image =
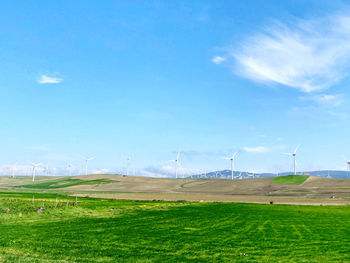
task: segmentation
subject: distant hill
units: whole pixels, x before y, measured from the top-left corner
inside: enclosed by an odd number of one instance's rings
[[[342,179],[346,179],[350,178],[350,174],[346,171],[338,170],[322,170],[318,171],[312,171],[298,172],[298,174],[322,177],[337,178]],[[199,174],[195,174],[190,176],[185,176],[188,178],[223,178],[230,179],[231,177],[231,171],[229,170],[220,170],[222,171],[217,171]],[[257,178],[276,177],[277,175],[276,173],[254,173],[242,171],[236,171],[234,172],[234,176],[237,180],[237,178],[242,177],[242,179],[253,178]],[[281,172],[283,173],[278,173],[278,177],[279,176],[291,175],[294,172]]]
[[[63,193],[82,196],[109,198],[143,200],[162,200],[175,201],[179,200],[221,202],[235,202],[289,204],[332,204],[337,205],[350,203],[350,179],[338,179],[299,175],[295,176],[282,176],[271,178],[259,178],[239,180],[218,179],[158,178],[154,178],[138,176],[129,176],[106,174],[92,174],[88,175],[69,177],[65,176],[59,177],[40,177],[33,183],[30,176],[12,178],[8,177],[0,177],[0,185],[3,192],[27,192],[31,199],[33,193],[49,193],[58,194]]]

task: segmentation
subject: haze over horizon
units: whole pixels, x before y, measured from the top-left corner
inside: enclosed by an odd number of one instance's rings
[[[172,3],[160,1],[19,1],[20,5],[4,2],[0,11],[1,49],[0,86],[2,91],[0,145],[0,171],[17,162],[23,166],[29,165],[28,161],[47,163],[52,167],[66,167],[70,160],[77,169],[84,167],[80,155],[97,157],[89,165],[90,169],[124,170],[127,156],[131,157],[131,172],[134,168],[139,175],[160,176],[173,173],[174,165],[166,161],[175,159],[178,149],[182,150],[180,161],[187,173],[203,170],[212,171],[230,169],[230,163],[220,157],[232,155],[234,151],[240,150],[235,163],[236,170],[261,172],[292,171],[292,159],[280,153],[292,151],[301,143],[297,159],[298,171],[347,169],[342,155],[350,158],[349,142],[350,121],[349,85],[348,71],[350,64],[350,8],[345,1],[253,1],[177,1]]]

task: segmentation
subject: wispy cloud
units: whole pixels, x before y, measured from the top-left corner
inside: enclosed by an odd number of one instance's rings
[[[346,70],[349,65],[350,59],[350,14],[339,14],[320,19],[298,20],[288,24],[276,22],[271,26],[264,29],[263,32],[254,34],[246,39],[239,50],[235,48],[230,50],[230,55],[235,59],[238,64],[236,69],[237,73],[251,80],[276,83],[291,87],[296,88],[304,92],[309,92],[326,89],[339,81],[346,76]]]
[[[44,74],[40,76],[41,77],[37,79],[37,82],[40,84],[56,84],[61,82],[64,80],[61,78],[56,77],[52,76],[49,76]]]
[[[247,146],[243,147],[243,149],[245,152],[254,153],[265,153],[270,151],[270,148],[264,147],[265,146],[249,147],[245,147]]]
[[[175,165],[176,164],[172,165],[166,164],[168,165],[151,166],[144,168],[141,172],[140,170],[140,175],[151,177],[162,177],[160,178],[167,177],[175,177]],[[179,167],[178,170],[178,175],[179,177],[192,175],[198,173],[198,169],[193,169],[189,168]]]
[[[225,61],[225,58],[220,56],[215,56],[212,60],[212,62],[216,64],[220,64]]]
[[[318,104],[322,105],[326,105],[335,107],[341,105],[343,102],[343,95],[341,94],[319,94],[314,96],[302,97],[299,99],[303,100],[307,100],[316,102]]]
[[[320,107],[313,105],[309,105],[311,106],[301,106],[303,107],[296,106],[292,107],[288,112],[288,114],[297,117],[310,117],[314,118],[316,116],[324,116],[322,117],[330,116],[335,117],[335,118],[340,120],[344,120],[348,118],[347,114],[343,112],[335,111],[332,109],[324,107]]]

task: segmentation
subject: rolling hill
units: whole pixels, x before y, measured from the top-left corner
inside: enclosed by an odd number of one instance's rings
[[[209,201],[239,202],[258,203],[267,203],[271,202],[289,204],[346,204],[350,203],[350,180],[346,179],[337,179],[309,176],[284,176],[272,178],[260,178],[237,180],[200,178],[201,179],[185,179],[154,178],[134,176],[108,175],[100,174],[102,175],[89,175],[70,177],[39,177],[35,183],[31,182],[30,177],[20,177],[16,178],[0,177],[0,191],[41,192],[63,192],[75,195],[123,199],[148,200],[170,200]]]

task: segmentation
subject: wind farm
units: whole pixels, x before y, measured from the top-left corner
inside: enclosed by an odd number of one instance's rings
[[[130,1],[52,1],[37,0],[33,1],[3,1],[0,10],[0,91],[0,263],[149,263],[206,262],[269,263],[331,263],[350,262],[350,148],[350,76],[350,5],[344,1],[319,0],[315,1],[260,1],[228,0],[172,1],[166,0]]]

